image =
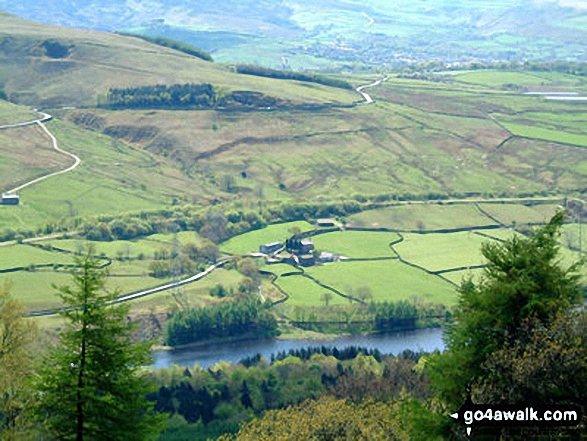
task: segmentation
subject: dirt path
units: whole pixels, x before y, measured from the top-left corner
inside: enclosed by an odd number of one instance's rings
[[[0,129],[7,129],[27,126],[36,124],[48,135],[52,142],[53,149],[60,153],[70,157],[74,160],[74,164],[63,170],[51,173],[32,180],[21,185],[4,192],[6,194],[10,194],[15,193],[29,186],[49,178],[72,171],[80,165],[81,159],[77,156],[60,148],[57,140],[53,134],[48,130],[44,123],[52,118],[51,115],[41,112],[43,116],[42,118],[36,120],[20,123],[0,126]]]

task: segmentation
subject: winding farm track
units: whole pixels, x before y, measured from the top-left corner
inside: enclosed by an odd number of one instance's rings
[[[366,101],[362,104],[372,104],[374,101],[368,93],[362,91],[365,89],[378,86],[379,85],[386,81],[387,81],[388,77],[384,77],[369,84],[360,86],[359,87],[355,89],[358,93],[362,95],[365,100]]]
[[[54,135],[50,132],[43,123],[52,119],[51,115],[41,112],[40,113],[44,116],[41,118],[26,122],[0,126],[0,130],[23,127],[36,124],[48,135],[52,142],[53,149],[61,153],[74,159],[74,164],[63,170],[55,172],[36,178],[21,185],[4,192],[4,194],[10,194],[15,193],[27,187],[52,177],[69,172],[78,167],[82,160],[77,156],[60,148],[57,140]]]

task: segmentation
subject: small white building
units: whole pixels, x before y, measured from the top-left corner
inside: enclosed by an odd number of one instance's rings
[[[0,204],[3,205],[19,205],[20,199],[18,195],[4,194],[3,194],[0,200]]]

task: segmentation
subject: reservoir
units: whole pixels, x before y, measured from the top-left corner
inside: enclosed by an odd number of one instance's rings
[[[218,343],[211,345],[203,345],[193,348],[170,351],[154,351],[153,355],[154,361],[153,366],[157,368],[169,367],[175,364],[192,368],[196,363],[205,368],[221,361],[232,362],[237,362],[247,357],[252,357],[259,353],[269,361],[272,354],[315,346],[328,346],[340,349],[350,346],[355,346],[378,350],[382,353],[395,355],[407,349],[414,351],[425,351],[444,350],[444,344],[442,338],[444,328],[430,328],[401,332],[356,336],[343,336],[330,339],[262,339],[225,343]]]

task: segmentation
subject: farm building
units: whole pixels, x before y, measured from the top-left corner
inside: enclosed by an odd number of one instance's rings
[[[306,267],[313,266],[315,263],[315,259],[313,255],[311,254],[303,254],[305,255],[301,255],[298,257],[300,265]]]
[[[337,256],[334,254],[329,252],[322,251],[319,257],[319,261],[323,263],[334,262]]]
[[[322,219],[317,219],[316,223],[318,227],[334,227],[336,224],[334,220],[329,218],[326,218]]]
[[[283,248],[283,244],[280,242],[273,242],[273,243],[261,245],[259,248],[260,252],[264,254],[270,254],[275,252]]]
[[[291,254],[286,252],[283,252],[275,256],[279,261],[280,263],[284,263],[292,265],[296,265],[297,263],[294,257],[295,256]]]
[[[307,240],[302,240],[300,243],[299,254],[305,254],[310,253],[314,250],[314,246],[313,241],[305,239]]]
[[[3,194],[0,200],[0,204],[3,205],[18,205],[20,201],[19,197],[20,196],[16,195]]]

